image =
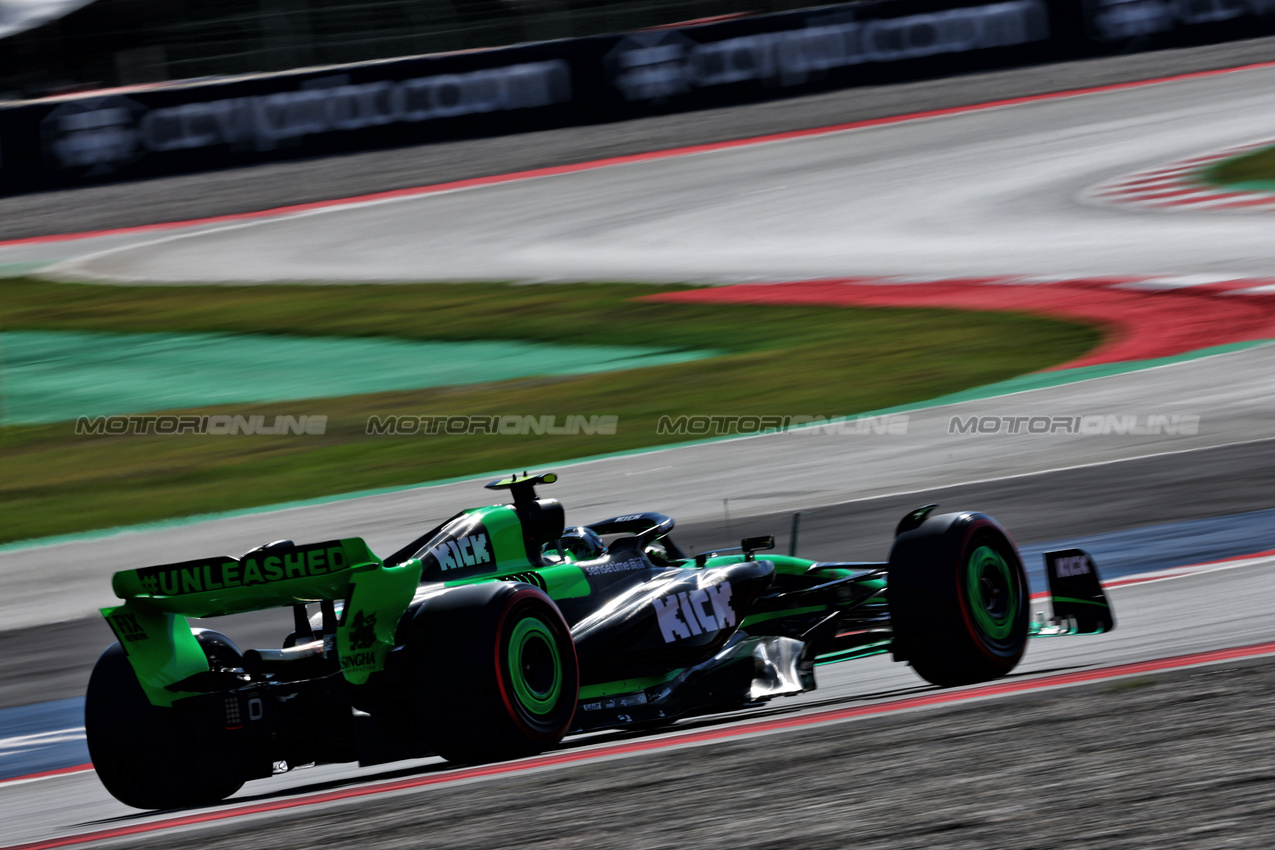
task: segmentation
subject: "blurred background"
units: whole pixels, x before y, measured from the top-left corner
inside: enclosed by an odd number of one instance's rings
[[[285,70],[301,67],[366,61],[408,55],[470,50],[525,42],[578,37],[663,26],[680,22],[798,9],[813,4],[799,0],[754,0],[746,5],[727,0],[328,0],[0,0],[0,94],[9,98],[73,92],[98,87],[144,84],[171,80]]]

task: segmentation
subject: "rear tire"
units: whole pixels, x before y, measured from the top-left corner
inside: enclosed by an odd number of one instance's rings
[[[915,529],[898,536],[891,552],[887,593],[893,627],[896,657],[908,661],[920,676],[937,686],[948,687],[988,681],[1008,674],[1022,658],[1027,639],[1030,599],[1025,572],[1017,549],[1002,528],[991,518],[974,512],[931,517]]]
[[[245,777],[218,746],[215,725],[198,723],[198,715],[175,708],[156,707],[149,702],[120,643],[114,643],[101,655],[91,675],[85,702],[86,737],[93,766],[107,791],[123,804],[140,809],[167,809],[219,802],[241,788]],[[208,655],[221,665],[234,661],[239,652],[225,635],[205,630],[196,635]]]
[[[553,601],[535,586],[500,582],[457,587],[425,601],[415,614],[406,646],[411,704],[425,739],[437,754],[452,762],[477,763],[532,755],[559,742],[571,727],[578,695],[578,663],[569,628]]]

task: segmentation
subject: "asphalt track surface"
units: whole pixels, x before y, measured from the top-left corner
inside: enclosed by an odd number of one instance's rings
[[[1275,137],[1275,66],[1130,90],[1107,91],[721,150],[416,197],[405,197],[159,237],[53,267],[49,274],[101,280],[171,282],[490,280],[771,281],[855,275],[962,277],[993,275],[1217,275],[1262,277],[1275,265],[1275,253],[1263,215],[1201,212],[1140,216],[1076,201],[1094,184],[1194,153]]]
[[[905,513],[922,504],[938,503],[943,510],[978,509],[999,519],[1023,548],[1047,542],[1061,547],[1078,538],[1208,517],[1275,509],[1275,491],[1266,483],[1275,478],[1275,440],[1138,459],[1119,465],[1118,475],[1108,466],[1093,466],[821,506],[800,518],[799,554],[809,558],[886,560],[894,526]],[[0,708],[83,695],[96,654],[114,639],[101,617],[94,616],[0,632]],[[736,512],[734,516],[678,525],[674,538],[687,550],[700,551],[731,545],[740,537],[773,533],[781,553],[789,550],[792,515],[785,511],[760,514]],[[275,647],[291,629],[290,611],[242,615],[207,624],[225,631],[245,647]],[[1138,568],[1171,566],[1275,548],[1274,527],[1267,537],[1247,541],[1236,551],[1181,552],[1181,540],[1139,547],[1146,560]],[[1100,558],[1106,577],[1122,575]],[[1201,506],[1197,493],[1217,494]]]
[[[407,791],[348,809],[329,803],[273,823],[258,819],[216,828],[217,846],[318,845],[323,835],[385,846],[432,841],[457,846],[714,846],[843,846],[855,841],[856,812],[876,846],[1007,846],[1047,846],[1074,837],[1079,846],[1215,847],[1232,838],[1247,847],[1265,845],[1271,771],[1268,766],[1270,689],[1258,665],[1245,664],[1207,688],[1192,680],[1155,682],[1113,702],[1111,693],[1060,693],[876,721],[867,735],[853,722],[784,749],[774,737],[646,757],[564,769],[548,779],[535,775],[476,791],[472,783],[443,793]],[[1125,472],[1138,456],[1163,455],[1157,491],[1168,512],[1205,517],[1234,509],[1234,487],[1247,488],[1266,507],[1261,457],[1270,433],[1270,353],[1257,350],[1012,399],[1034,411],[1075,410],[1077,404],[1200,413],[1201,433],[1189,438],[1016,441],[1003,437],[958,444],[918,430],[918,441],[847,458],[818,480],[828,449],[805,449],[819,458],[799,464],[778,457],[793,478],[773,480],[757,462],[777,447],[758,439],[694,448],[675,472],[658,469],[660,453],[580,467],[578,498],[562,493],[569,507],[592,515],[609,507],[607,500],[586,498],[627,477],[624,509],[647,506],[644,494],[699,489],[704,496],[679,496],[692,523],[714,521],[721,493],[755,494],[751,513],[777,513],[929,486],[1118,461],[1090,469],[1096,477],[1086,489],[1091,510],[1115,522],[1144,523],[1154,501],[1134,512],[1138,479]],[[1275,574],[1264,561],[1215,573],[1113,590],[1121,627],[1109,637],[1034,643],[1020,674],[1034,676],[1268,641],[1271,635],[1265,602]],[[102,793],[89,773],[0,789],[0,820],[7,840],[22,841],[97,826],[126,812]],[[836,668],[807,700],[857,703],[924,691],[912,674],[882,658]],[[92,543],[99,577],[112,559],[169,549],[166,539],[135,533]],[[282,794],[358,781],[336,769],[320,768],[275,779]],[[1179,467],[1199,482],[1178,479],[1171,464],[1190,456],[1182,449],[1237,453],[1231,476],[1223,464]],[[421,492],[398,513],[380,510],[382,536],[419,524]],[[358,522],[358,501],[296,512]],[[43,577],[62,576],[69,549],[50,547]],[[221,521],[240,528],[222,536],[261,538],[251,517]],[[1037,490],[1008,500],[1049,508],[1054,492]],[[1239,102],[1252,103],[1243,75],[1231,75]],[[171,531],[198,544],[198,525]],[[1013,831],[1051,826],[1047,840]],[[29,557],[21,550],[0,555],[6,564]],[[1127,486],[1130,496],[1107,504],[1108,495]],[[827,758],[852,751],[878,758]],[[557,790],[545,799],[536,794],[547,782]],[[514,825],[504,817],[512,811],[526,814]],[[946,411],[934,417],[941,435]],[[737,795],[716,792],[724,781]],[[1224,101],[1226,86],[1208,99]]]
[[[666,847],[675,844],[662,808],[645,794],[680,788],[684,770],[694,770],[702,784],[697,805],[717,830],[716,846],[777,846],[778,836],[747,826],[758,815],[781,826],[796,847],[828,830],[838,834],[854,828],[854,813],[816,805],[828,784],[842,788],[828,800],[919,806],[914,785],[941,765],[943,780],[925,785],[936,831],[951,830],[959,840],[930,846],[980,846],[981,832],[967,832],[957,811],[972,805],[967,796],[1004,767],[1004,759],[1034,760],[1040,782],[1022,787],[1013,806],[1051,810],[1048,786],[1083,775],[1092,793],[1121,797],[1130,775],[1151,774],[1162,752],[1130,745],[1139,738],[1174,743],[1176,719],[1147,708],[1131,718],[1119,703],[1072,709],[1069,692],[1052,692],[1054,717],[1085,717],[1080,728],[1029,717],[1012,691],[1006,706],[981,702],[934,722],[916,711],[982,695],[929,688],[902,665],[879,658],[819,669],[820,690],[731,717],[683,722],[661,737],[599,734],[570,740],[551,763],[512,764],[485,775],[442,769],[435,759],[360,770],[338,766],[315,767],[251,783],[224,805],[155,815],[132,812],[106,796],[91,771],[0,787],[5,846],[82,833],[115,834],[118,846],[137,846],[143,835],[121,835],[118,830],[156,831],[155,846],[185,839],[180,830],[198,829],[201,846],[209,828],[230,836],[228,846],[322,846],[337,835],[357,834],[367,846],[398,847],[408,840],[438,846],[513,846],[531,822],[535,846]],[[1106,636],[1034,641],[1018,671],[1000,684],[1017,689],[1045,686],[1112,667],[1193,652],[1259,645],[1263,657],[1275,652],[1263,599],[1275,590],[1270,558],[1256,565],[1112,590],[1119,629]],[[1263,745],[1269,720],[1242,726],[1213,715],[1226,706],[1269,719],[1269,688],[1251,691],[1240,686],[1245,697],[1200,704],[1201,696],[1165,686],[1155,694],[1171,707],[1184,704],[1192,731],[1193,771],[1197,779],[1253,774],[1253,791],[1270,787]],[[913,745],[858,748],[860,719],[877,712],[895,740],[913,740]],[[928,743],[941,738],[1000,743],[962,766],[941,747],[927,757]],[[743,735],[753,764],[736,774],[720,743]],[[1135,666],[1107,688],[1136,688],[1166,671]],[[841,721],[821,728],[820,743],[787,748],[803,727],[830,718]],[[813,810],[800,817],[781,804],[792,794],[836,820],[822,824]],[[1258,808],[1245,813],[1244,829],[1269,828]],[[876,785],[869,778],[891,764],[899,781]],[[1184,808],[1173,823],[1194,825],[1195,809]],[[564,791],[539,801],[534,789],[546,786]],[[1151,811],[1118,815],[1135,823],[1152,818]],[[409,826],[423,817],[434,825],[419,835]],[[754,790],[733,796],[714,791],[755,785]],[[819,745],[840,754],[835,762],[816,754]],[[769,803],[764,793],[778,777],[785,777]],[[1066,773],[1052,771],[1059,757],[1072,765]],[[602,811],[611,823],[605,835],[596,816]],[[770,729],[735,728],[746,723],[769,724]],[[274,833],[278,818],[285,817],[286,833]],[[1177,799],[1182,791],[1171,787],[1161,795]],[[677,747],[689,745],[695,755],[678,755]],[[1205,660],[1244,663],[1224,655]],[[1217,846],[1191,841],[1168,846]]]

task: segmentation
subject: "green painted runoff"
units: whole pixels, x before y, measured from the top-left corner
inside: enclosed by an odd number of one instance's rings
[[[474,385],[539,375],[579,375],[678,363],[714,356],[714,352],[620,346],[564,345],[523,341],[417,341],[380,338],[311,338],[296,336],[187,333],[127,333],[19,330],[0,333],[0,425],[39,424],[89,417],[140,413],[224,404],[246,404],[435,387]]]

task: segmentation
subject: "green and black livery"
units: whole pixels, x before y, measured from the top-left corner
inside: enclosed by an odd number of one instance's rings
[[[529,755],[554,745],[571,732],[660,726],[691,715],[742,708],[816,688],[816,666],[890,652],[935,685],[954,686],[992,680],[1014,669],[1029,637],[1110,631],[1115,625],[1091,557],[1077,549],[1046,555],[1055,615],[1051,621],[1033,621],[1027,582],[1017,547],[994,519],[972,511],[937,515],[929,505],[902,518],[887,562],[823,562],[771,554],[773,537],[744,539],[738,548],[689,556],[672,541],[673,519],[651,511],[615,517],[584,527],[603,547],[583,554],[564,543],[564,511],[558,500],[539,498],[534,488],[557,480],[551,473],[510,477],[487,486],[512,493],[512,503],[465,510],[381,560],[357,537],[300,545],[282,539],[246,553],[119,572],[112,585],[124,604],[102,610],[117,639],[95,666],[86,698],[86,731],[94,767],[112,795],[138,808],[168,808],[216,801],[235,792],[245,781],[311,763],[375,763],[434,754],[456,762],[480,762]],[[291,606],[294,626],[279,648],[242,650],[220,632],[192,627],[188,619]]]

